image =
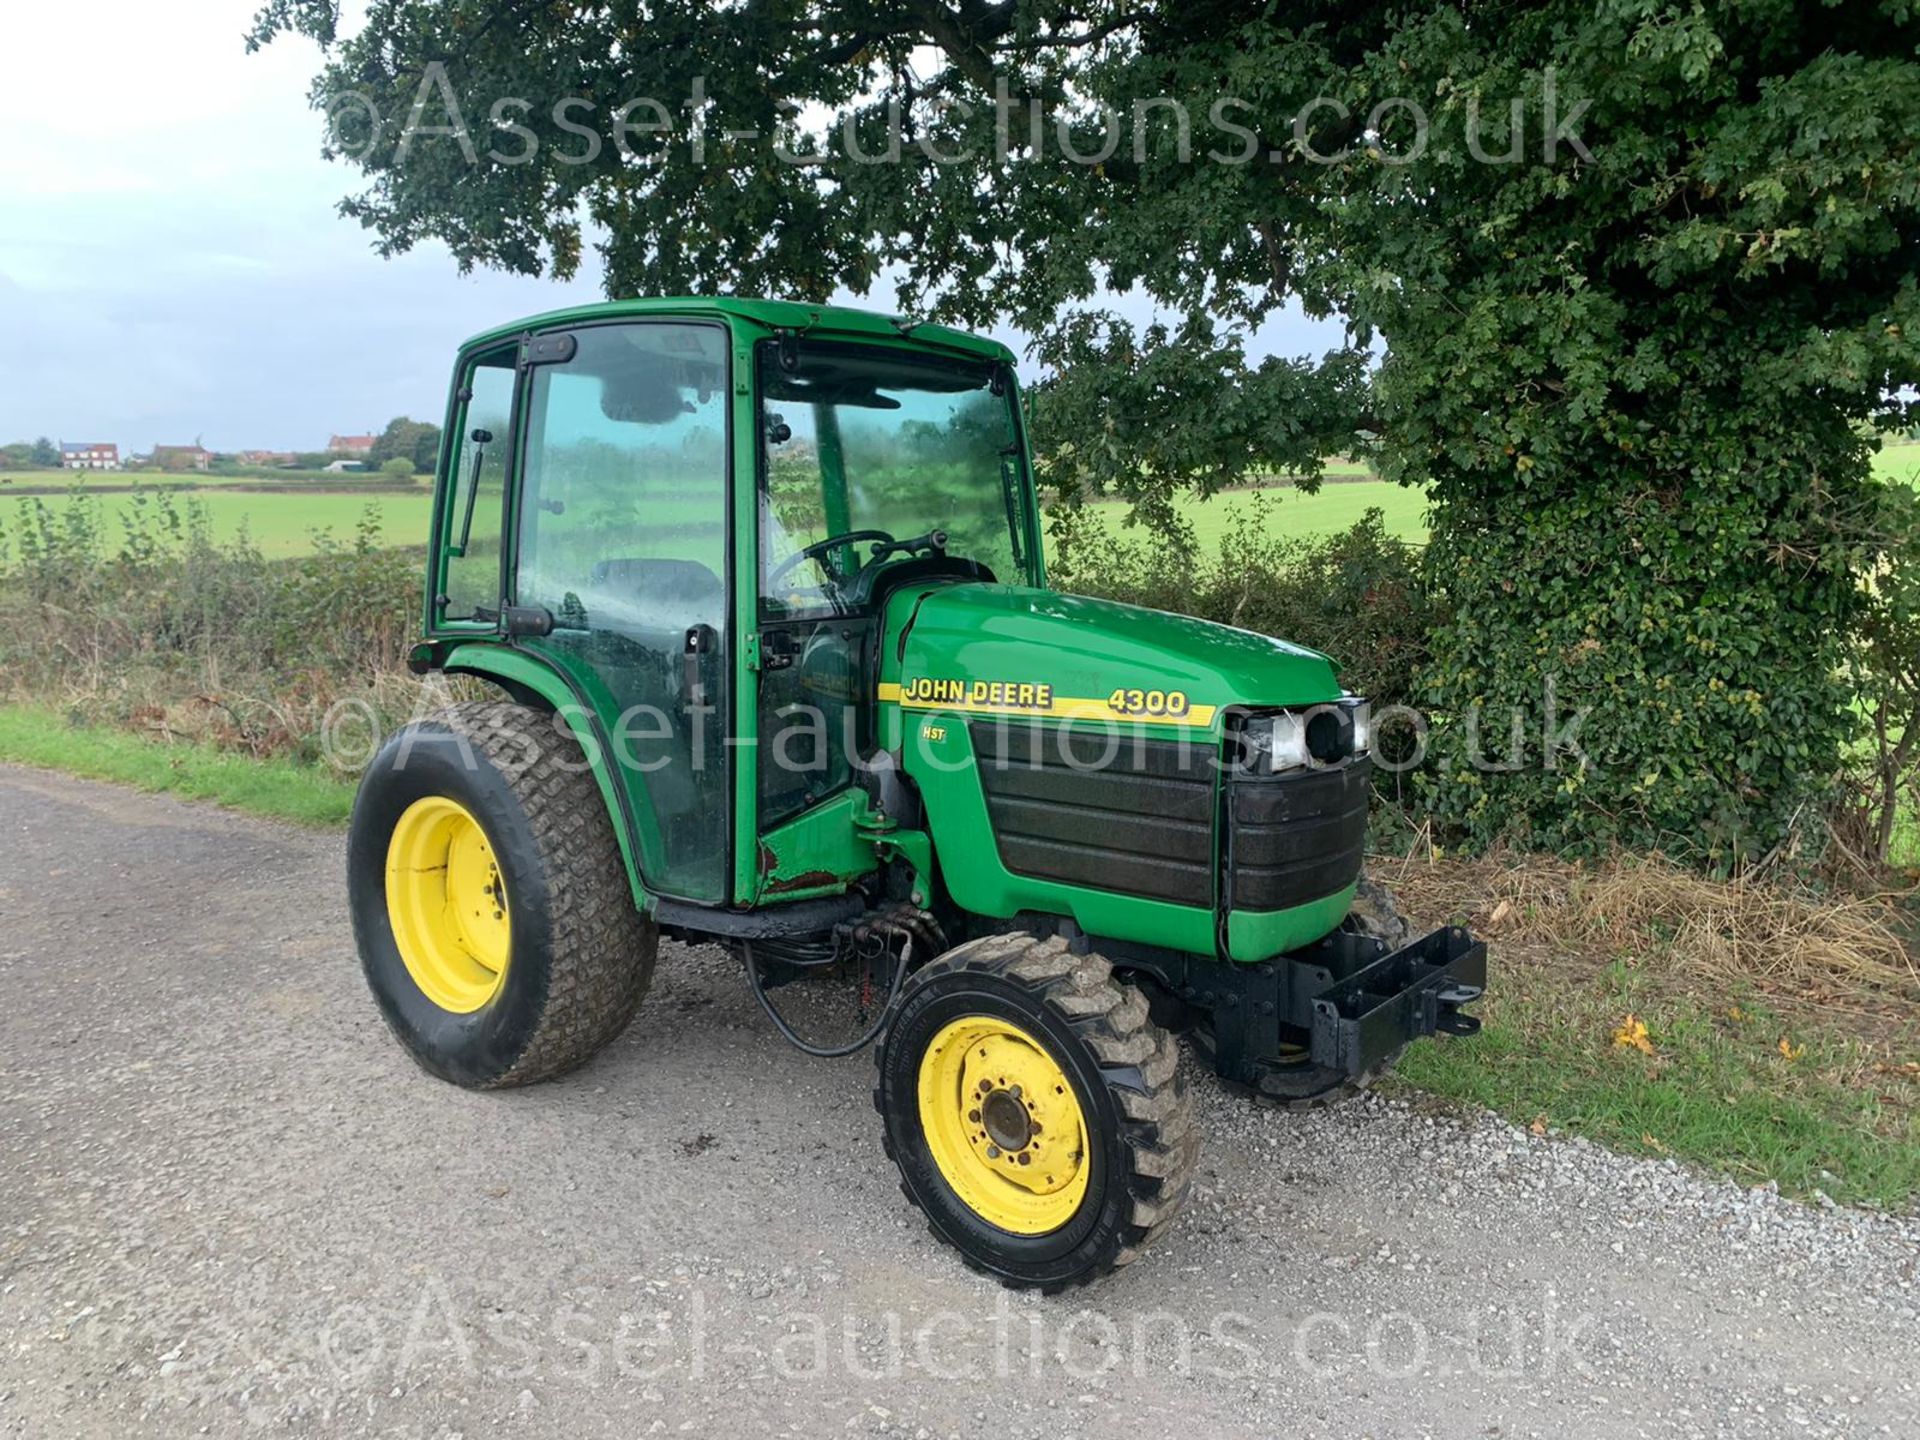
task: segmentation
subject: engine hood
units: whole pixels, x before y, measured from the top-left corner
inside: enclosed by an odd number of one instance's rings
[[[918,709],[1132,721],[1217,730],[1222,709],[1232,705],[1306,705],[1337,699],[1341,693],[1331,659],[1316,651],[1236,628],[1130,605],[1020,586],[954,583],[940,589],[897,592],[889,601],[880,698]]]

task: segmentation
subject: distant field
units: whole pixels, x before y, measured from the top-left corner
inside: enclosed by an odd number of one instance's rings
[[[1874,471],[1883,477],[1906,480],[1910,483],[1920,483],[1920,442],[1903,442],[1898,444],[1888,444],[1874,459]]]
[[[125,472],[0,472],[0,525],[11,531],[23,500],[10,493],[22,487],[125,486],[137,478],[143,487],[195,487],[190,498],[207,508],[217,537],[233,538],[245,524],[264,553],[281,557],[311,550],[313,531],[324,528],[343,540],[351,534],[365,506],[379,511],[383,540],[396,545],[423,542],[430,514],[430,490],[423,477],[414,492],[360,488],[392,483],[375,474],[320,476],[303,473],[272,478],[195,473],[131,475]],[[1289,535],[1321,535],[1352,527],[1369,507],[1383,510],[1390,533],[1412,542],[1424,542],[1427,535],[1424,492],[1381,481],[1343,478],[1363,473],[1347,462],[1333,462],[1320,492],[1310,495],[1282,485],[1226,492],[1207,500],[1184,499],[1178,503],[1205,548],[1214,549],[1235,511],[1248,508],[1256,495],[1263,498],[1274,524]],[[1888,446],[1875,459],[1876,473],[1920,484],[1920,442]],[[1106,501],[1093,507],[1119,532],[1128,509],[1122,501]],[[110,516],[131,502],[123,494],[102,494],[97,501]],[[42,500],[57,508],[65,501],[57,494]]]
[[[1233,514],[1253,507],[1256,495],[1264,502],[1273,525],[1287,535],[1323,535],[1351,528],[1370,507],[1382,509],[1390,533],[1409,542],[1424,543],[1427,536],[1424,492],[1388,482],[1372,480],[1329,481],[1314,495],[1281,486],[1225,492],[1205,500],[1185,499],[1178,502],[1181,513],[1193,527],[1203,549],[1215,549]],[[1104,501],[1092,507],[1120,534],[1128,508],[1124,501]]]
[[[351,472],[328,474],[310,471],[272,471],[250,474],[224,474],[216,472],[38,471],[0,471],[0,498],[10,491],[28,490],[119,489],[137,485],[152,488],[294,487],[323,489],[396,484],[395,478],[375,472]]]
[[[312,551],[314,531],[325,530],[341,541],[350,539],[363,512],[370,506],[379,514],[382,540],[391,545],[424,544],[430,523],[431,493],[424,485],[415,493],[382,493],[363,495],[348,493],[224,493],[219,488],[202,491],[180,499],[205,508],[217,539],[233,539],[245,529],[260,550],[270,556],[286,556]],[[19,514],[33,501],[10,497],[0,488],[0,527],[11,533],[17,526]],[[109,523],[134,504],[134,496],[107,493],[94,500]],[[68,502],[57,497],[44,502],[57,513]]]
[[[1341,477],[1365,473],[1347,462],[1334,462],[1328,466],[1328,479],[1317,494],[1308,495],[1282,485],[1227,491],[1206,500],[1182,499],[1177,504],[1205,549],[1215,548],[1234,511],[1247,508],[1255,495],[1264,497],[1274,524],[1287,534],[1310,535],[1328,534],[1351,527],[1369,507],[1383,510],[1389,532],[1402,539],[1422,544],[1427,537],[1424,492],[1377,480],[1348,480]],[[1875,474],[1920,485],[1920,441],[1887,445],[1874,459]],[[1123,523],[1128,506],[1122,501],[1104,501],[1093,507],[1117,528]]]

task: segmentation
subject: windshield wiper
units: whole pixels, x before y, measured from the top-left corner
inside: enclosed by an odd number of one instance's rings
[[[1001,481],[1005,508],[1011,540],[1015,567],[1023,579],[1027,578],[1028,568],[1023,540],[1024,522],[1021,501],[1022,488],[1019,483],[1020,465],[1019,446],[1015,445],[1001,449]]]

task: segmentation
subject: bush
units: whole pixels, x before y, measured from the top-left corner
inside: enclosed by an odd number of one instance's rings
[[[1092,513],[1070,505],[1052,512],[1052,580],[1065,589],[1203,618],[1281,638],[1322,651],[1336,660],[1344,686],[1381,706],[1417,703],[1416,677],[1428,654],[1428,637],[1445,616],[1441,603],[1423,576],[1420,551],[1388,534],[1381,510],[1371,509],[1349,530],[1328,536],[1298,537],[1282,535],[1264,496],[1236,508],[1215,554],[1203,554],[1189,526],[1175,518],[1162,535],[1114,534]]]
[[[370,508],[349,540],[319,534],[315,553],[289,560],[266,560],[245,536],[226,544],[212,540],[205,507],[164,490],[135,491],[115,534],[96,500],[78,494],[56,508],[36,499],[22,503],[11,530],[0,532],[0,692],[11,698],[56,702],[88,719],[202,736],[259,754],[287,754],[310,761],[322,758],[322,719],[338,700],[355,699],[360,715],[388,728],[413,710],[416,685],[405,677],[404,656],[419,627],[420,553],[380,549],[378,515]]]
[[[1886,563],[1865,584],[1865,611],[1856,629],[1849,669],[1858,713],[1865,722],[1865,737],[1851,753],[1846,788],[1834,834],[1843,856],[1875,872],[1895,863],[1920,864],[1920,844],[1900,833],[1903,819],[1909,827],[1920,821],[1920,494],[1902,483],[1881,486],[1878,529],[1886,538]]]
[[[379,467],[382,474],[395,477],[412,477],[418,472],[413,459],[396,456],[385,461]]]

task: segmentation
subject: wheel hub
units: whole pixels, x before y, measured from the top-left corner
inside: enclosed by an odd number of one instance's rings
[[[404,965],[424,995],[441,1009],[468,1014],[485,1006],[501,989],[511,949],[511,922],[506,891],[486,832],[468,809],[449,797],[431,795],[413,803],[397,820],[389,842],[386,881],[389,921]]]
[[[993,1016],[972,1016],[947,1024],[922,1054],[919,1088],[921,1122],[930,1152],[943,1177],[968,1207],[995,1226],[1019,1234],[1044,1234],[1071,1220],[1085,1196],[1089,1180],[1085,1118],[1070,1078],[1045,1047],[1027,1031]]]
[[[993,1090],[982,1100],[979,1113],[980,1121],[989,1140],[1002,1151],[1019,1152],[1026,1147],[1033,1134],[1032,1122],[1026,1107],[1021,1103],[1019,1086],[1008,1090]]]

